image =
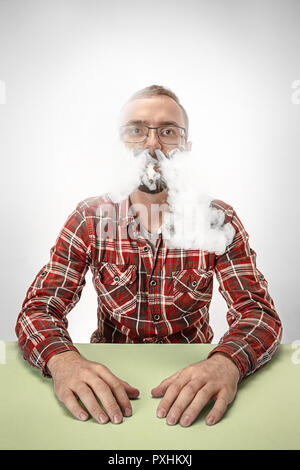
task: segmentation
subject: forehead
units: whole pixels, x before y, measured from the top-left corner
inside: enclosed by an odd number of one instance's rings
[[[145,121],[145,123],[153,126],[160,125],[161,123],[173,121],[184,128],[185,124],[182,109],[173,99],[165,95],[161,95],[140,99],[136,99],[125,104],[121,113],[121,124],[126,124],[128,121],[139,120]]]

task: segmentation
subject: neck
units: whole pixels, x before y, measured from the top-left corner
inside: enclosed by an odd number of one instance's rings
[[[164,190],[159,193],[153,193],[155,194],[148,193],[138,190],[134,191],[130,196],[130,201],[131,199],[132,204],[143,204],[147,206],[151,205],[152,204],[162,204],[167,203],[167,196],[168,198],[167,190],[164,189]]]
[[[130,194],[130,201],[134,208],[136,214],[145,228],[150,232],[154,232],[158,230],[162,223],[162,213],[166,211],[168,207],[167,198],[168,195],[166,190],[164,190],[160,193],[153,194],[145,193],[139,190],[137,190]]]

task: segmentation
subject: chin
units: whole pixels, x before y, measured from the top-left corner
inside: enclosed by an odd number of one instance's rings
[[[149,187],[147,185],[143,184],[141,184],[138,188],[139,191],[150,194],[157,194],[168,188],[164,182],[158,182],[155,189],[149,189]]]

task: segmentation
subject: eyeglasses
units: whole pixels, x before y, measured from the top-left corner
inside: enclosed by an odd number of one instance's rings
[[[127,143],[140,143],[144,142],[147,138],[149,134],[149,129],[155,129],[159,140],[162,143],[170,145],[176,145],[180,144],[182,140],[186,135],[186,129],[182,127],[173,125],[167,126],[151,127],[144,125],[124,125],[120,127],[120,136],[123,141]]]

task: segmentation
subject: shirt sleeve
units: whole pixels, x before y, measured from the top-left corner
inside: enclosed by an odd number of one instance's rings
[[[51,376],[46,366],[47,362],[53,355],[68,351],[78,351],[72,342],[67,330],[68,324],[66,316],[79,300],[85,283],[85,276],[90,264],[90,249],[87,225],[79,203],[67,220],[59,234],[55,244],[50,250],[50,260],[38,273],[28,290],[20,312],[17,319],[15,330],[18,338],[18,342],[23,356],[31,365],[40,369],[43,376]]]
[[[232,359],[240,371],[240,381],[245,377],[251,374],[270,360],[280,344],[282,333],[282,325],[279,317],[275,309],[274,303],[268,291],[268,282],[256,265],[256,253],[249,245],[249,236],[233,208],[231,221],[236,233],[232,243],[227,248],[224,254],[216,257],[215,271],[219,284],[219,290],[228,305],[227,320],[229,329],[220,340],[218,345],[211,351],[208,357],[217,352],[224,353]]]

